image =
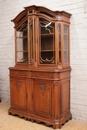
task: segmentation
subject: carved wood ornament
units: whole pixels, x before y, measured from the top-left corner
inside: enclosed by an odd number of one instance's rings
[[[45,91],[50,89],[51,86],[48,87],[50,88],[47,88],[47,84],[43,83],[41,83],[40,82],[39,87],[41,90],[42,95],[44,95]]]
[[[15,84],[18,90],[20,90],[20,88],[22,84],[20,81],[20,80],[17,79]]]

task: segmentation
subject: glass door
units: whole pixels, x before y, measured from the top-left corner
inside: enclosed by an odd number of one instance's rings
[[[64,63],[68,63],[69,61],[69,26],[68,25],[64,25]]]
[[[25,21],[16,31],[16,62],[19,63],[28,63],[28,42],[27,31],[28,33],[27,28],[27,21]]]
[[[39,20],[39,26],[40,32],[39,39],[40,43],[39,54],[39,63],[42,64],[55,64],[55,24],[45,19],[41,18]]]

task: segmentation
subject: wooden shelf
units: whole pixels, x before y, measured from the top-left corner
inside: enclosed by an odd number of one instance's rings
[[[41,50],[41,52],[54,52],[56,50]]]
[[[15,37],[18,38],[24,38],[22,39],[27,38],[29,37],[26,36],[22,36],[24,37]]]
[[[16,51],[19,52],[29,52],[27,51]]]
[[[51,37],[55,34],[53,33],[49,34],[41,34],[41,37]]]

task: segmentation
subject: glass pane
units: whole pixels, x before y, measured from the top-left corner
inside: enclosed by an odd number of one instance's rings
[[[28,43],[27,45],[28,41],[27,43],[27,38],[17,38],[17,51],[28,51]]]
[[[28,60],[28,52],[18,52],[17,55],[17,61],[23,63],[25,63],[26,62],[27,64]]]
[[[36,19],[34,19],[34,52],[33,50],[34,54],[34,58],[36,63],[36,42],[37,44],[36,36],[36,32],[37,34],[36,29]]]
[[[40,30],[40,64],[54,64],[55,62],[55,38],[54,40],[55,36],[54,38],[55,28],[55,24],[44,19],[40,18],[39,20]]]
[[[69,27],[66,25],[64,25],[64,61],[65,63],[69,62],[69,59],[68,54],[69,56],[68,51],[68,45],[69,43],[68,42],[69,38],[68,40],[69,31]]]
[[[61,24],[59,24],[58,27],[58,31],[59,37],[58,35],[59,42],[59,46],[58,44],[59,48],[59,63],[61,63]]]
[[[16,51],[17,57],[17,62],[19,62],[23,63],[28,62],[28,46],[27,33],[27,22],[25,22],[22,26],[17,29],[17,34],[16,32],[17,36],[17,46],[16,50],[17,52]]]
[[[29,38],[30,41],[30,45],[29,43],[30,47],[30,60],[34,59],[33,58],[33,23],[32,23],[30,24],[29,25],[29,34],[30,40]]]

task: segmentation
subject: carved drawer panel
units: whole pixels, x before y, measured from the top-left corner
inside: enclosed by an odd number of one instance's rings
[[[16,71],[12,70],[10,71],[10,75],[15,76],[21,76],[19,77],[23,76],[27,76],[27,71],[18,71],[20,70]]]
[[[50,79],[54,78],[54,74],[50,72],[32,72],[31,76],[32,74],[32,78],[33,77],[46,78],[50,78]]]

